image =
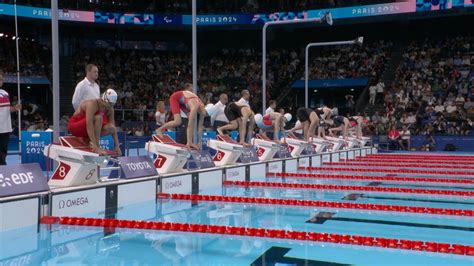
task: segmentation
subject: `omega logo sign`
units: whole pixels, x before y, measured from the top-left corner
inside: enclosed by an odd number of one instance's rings
[[[89,204],[88,203],[88,198],[86,197],[79,197],[75,199],[60,200],[59,203],[59,209],[69,208],[74,207],[85,205]]]
[[[182,185],[182,181],[180,180],[176,180],[178,181],[166,182],[165,184],[165,188],[168,189],[179,187],[183,186]]]
[[[232,171],[228,171],[228,176],[231,177],[235,177],[239,176],[240,172],[236,170]]]

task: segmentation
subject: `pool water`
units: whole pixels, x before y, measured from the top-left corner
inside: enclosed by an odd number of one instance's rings
[[[0,232],[0,265],[53,265],[57,264],[82,265],[287,265],[474,265],[474,257],[470,256],[407,250],[271,238],[168,231],[77,226],[53,224]],[[456,244],[474,246],[474,219],[470,217],[416,213],[409,213],[302,206],[183,200],[163,198],[157,200],[126,206],[117,210],[111,218],[134,220],[244,227],[376,237]],[[408,194],[398,193],[269,188],[251,186],[247,187],[227,185],[222,188],[202,191],[198,194],[283,199],[297,199],[338,202],[397,205],[421,207],[474,210],[474,197],[425,194]],[[435,189],[458,191],[472,191],[474,186],[470,184],[422,183],[385,181],[375,184],[371,181],[304,178],[259,177],[259,181],[307,184],[320,184]],[[85,213],[83,217],[104,217],[104,213]],[[387,175],[372,173],[357,173],[362,175],[381,176]],[[459,179],[458,177],[446,175],[446,179]]]

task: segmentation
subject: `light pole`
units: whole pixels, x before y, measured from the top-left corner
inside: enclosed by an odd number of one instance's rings
[[[296,24],[316,22],[319,23],[325,22],[329,25],[333,24],[331,13],[327,12],[321,18],[307,19],[299,20],[275,21],[266,22],[263,27],[262,32],[262,95],[262,113],[265,113],[266,105],[266,32],[268,27],[274,25],[279,25]]]
[[[363,37],[358,37],[357,39],[348,41],[323,42],[310,43],[306,46],[305,53],[305,107],[308,108],[309,106],[309,99],[308,84],[309,74],[308,70],[309,66],[309,49],[312,47],[326,46],[347,45],[353,45],[355,44],[362,45],[363,41]]]
[[[52,64],[53,80],[52,84],[53,88],[53,142],[59,142],[59,134],[60,126],[59,128],[60,112],[60,108],[59,101],[60,103],[59,72],[59,48],[58,21],[59,17],[58,10],[58,0],[51,0],[51,14],[52,36]]]
[[[192,0],[192,77],[193,91],[196,95],[198,91],[197,78],[197,20],[197,13],[196,0]]]
[[[15,33],[16,39],[15,37],[16,49],[16,62],[17,74],[16,72],[17,80],[17,96],[18,100],[17,104],[21,104],[21,92],[20,75],[19,44],[19,37],[18,26],[17,5],[17,1],[15,0],[14,3],[15,25]],[[22,141],[21,132],[21,116],[22,112],[18,110],[18,135],[19,141],[18,146],[20,153],[22,152],[21,147],[21,139]]]

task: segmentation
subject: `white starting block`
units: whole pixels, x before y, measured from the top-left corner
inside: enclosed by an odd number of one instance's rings
[[[362,148],[366,146],[371,140],[371,138],[367,137],[362,137],[362,139],[358,139],[355,137],[349,137],[347,138],[351,141],[358,142],[359,147]]]
[[[309,146],[309,143],[303,140],[298,139],[297,137],[292,134],[289,134],[286,139],[286,141],[288,145],[288,149],[291,155],[291,156],[295,158],[300,156],[303,151]],[[282,141],[285,139],[283,138],[280,140]]]
[[[251,141],[257,148],[257,155],[260,161],[265,161],[273,159],[276,153],[280,150],[280,146],[276,143],[267,137],[263,135],[259,134],[258,133],[254,139],[253,137]]]
[[[348,137],[347,141],[345,141],[345,144],[344,149],[346,149],[347,150],[361,147],[361,145],[360,140],[357,139],[352,137]],[[342,138],[341,136],[341,140],[343,140]]]
[[[156,167],[159,174],[164,174],[183,171],[183,168],[191,154],[189,149],[185,145],[177,143],[167,135],[163,135],[163,138],[156,135],[153,135],[151,141],[148,141],[145,145],[145,149],[150,152],[157,155],[154,161],[154,166]]]
[[[327,150],[332,150],[333,146],[334,146],[333,142],[318,138],[312,137],[311,139],[310,137],[310,142],[314,149],[317,154],[324,152]]]
[[[107,167],[107,165],[111,159],[110,156],[100,156],[92,151],[89,144],[82,139],[72,136],[68,136],[64,137],[60,137],[60,144],[51,144],[45,147],[44,152],[45,156],[58,162],[59,163],[48,183],[50,186],[65,187],[92,184],[96,183],[100,176],[100,170],[108,169],[109,170],[118,169],[118,167]]]
[[[338,151],[344,148],[345,142],[343,139],[336,138],[334,137],[330,137],[326,136],[327,141],[329,141],[332,145],[332,147],[330,151],[333,152]]]
[[[234,141],[230,136],[222,136],[218,135],[216,139],[208,139],[208,147],[213,149],[217,151],[213,158],[214,164],[217,166],[229,165],[236,164],[237,160],[239,159],[241,155],[244,150],[243,146]]]

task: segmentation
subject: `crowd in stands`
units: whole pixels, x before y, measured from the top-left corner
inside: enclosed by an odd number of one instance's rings
[[[20,74],[23,76],[49,76],[51,67],[49,62],[51,62],[51,52],[48,47],[39,45],[38,43],[29,39],[19,39],[19,48],[21,52],[20,57]],[[17,74],[17,65],[16,42],[13,38],[14,34],[3,33],[0,37],[0,69],[2,69],[5,74]]]
[[[198,13],[225,13],[254,12],[301,11],[311,9],[317,9],[338,7],[364,5],[394,2],[394,0],[298,0],[197,0],[197,9]],[[191,13],[191,0],[81,0],[77,1],[67,0],[58,1],[59,8],[65,9],[84,10],[94,10],[124,12],[138,12],[177,13]],[[17,4],[45,7],[51,7],[50,0],[17,0]],[[7,0],[6,3],[14,4],[14,0]]]
[[[335,78],[340,79],[349,78],[368,77],[376,80],[381,74],[390,58],[390,51],[393,45],[392,41],[377,41],[379,42],[367,43],[362,46],[356,45],[348,45],[336,47],[331,47],[312,50],[310,54],[312,58],[310,61],[310,79],[326,79]]]
[[[192,76],[191,54],[182,52],[167,52],[128,50],[113,48],[94,49],[82,49],[74,56],[76,76],[77,81],[83,78],[83,65],[94,61],[100,68],[99,81],[102,87],[112,85],[116,90],[119,96],[116,108],[121,109],[152,110],[157,100],[167,100],[174,91],[181,87],[184,82],[191,82]],[[257,111],[261,103],[261,67],[260,54],[252,49],[224,49],[199,59],[198,80],[200,97],[206,102],[216,103],[220,93],[227,93],[231,100],[238,100],[242,89],[248,89],[252,95],[250,103]],[[272,92],[276,92],[283,88],[288,88],[289,84],[299,77],[301,60],[295,51],[285,50],[277,50],[269,52],[269,61],[267,68],[268,99],[272,99]],[[152,118],[153,113],[149,112],[144,118]]]
[[[473,36],[450,37],[442,40],[425,40],[411,43],[403,50],[402,61],[397,71],[396,77],[392,85],[387,87],[384,92],[384,101],[385,113],[372,116],[372,128],[376,134],[387,134],[389,127],[394,126],[400,130],[405,125],[412,134],[421,135],[467,135],[472,131],[474,112],[474,67],[471,63],[474,59]]]
[[[139,117],[140,121],[153,120],[155,103],[160,100],[166,101],[173,92],[181,87],[184,82],[191,82],[192,76],[191,54],[187,52],[171,52],[121,49],[114,47],[91,49],[79,49],[74,57],[76,77],[76,81],[82,80],[84,73],[83,66],[88,63],[96,63],[100,68],[99,81],[103,88],[110,86],[114,87],[120,97],[115,108],[133,110],[134,117]],[[252,95],[250,103],[254,110],[259,110],[261,106],[261,52],[253,49],[241,49],[223,49],[198,58],[198,80],[200,97],[206,102],[216,103],[221,93],[227,93],[231,101],[239,100],[242,89],[248,89]],[[324,78],[355,78],[363,76],[374,77],[380,76],[390,56],[391,42],[380,41],[363,47],[354,46],[350,47],[335,47],[318,52],[314,51],[311,61],[311,79]],[[268,52],[267,75],[267,99],[276,99],[289,88],[293,81],[304,76],[304,54],[294,50],[282,49],[273,49]]]
[[[393,124],[399,131],[404,124],[413,135],[468,135],[473,127],[474,105],[474,71],[471,63],[474,59],[473,37],[459,37],[440,40],[426,40],[409,43],[403,48],[402,58],[393,83],[385,85],[379,80],[391,56],[391,49],[393,45],[390,41],[382,41],[367,43],[362,46],[345,46],[319,49],[312,51],[310,59],[310,79],[370,77],[372,83],[369,89],[374,96],[370,104],[383,103],[385,110],[371,115],[364,114],[370,122],[365,134],[386,135]],[[84,77],[84,64],[95,62],[100,68],[99,81],[102,88],[112,85],[120,95],[116,108],[131,110],[127,115],[117,112],[122,120],[154,121],[154,111],[156,102],[160,100],[166,101],[173,92],[192,79],[191,53],[187,52],[176,52],[151,50],[129,50],[110,47],[112,48],[78,49],[73,59],[77,82]],[[231,101],[239,100],[242,89],[250,90],[252,96],[250,103],[255,110],[259,110],[261,106],[261,57],[259,49],[223,49],[219,51],[209,52],[198,59],[200,96],[206,102],[216,103],[220,93],[227,93]],[[304,52],[274,48],[269,51],[267,69],[268,99],[277,99],[283,91],[288,89],[291,83],[304,75]],[[49,76],[50,65],[49,50],[33,42],[20,42],[21,56],[21,74],[25,76]],[[14,41],[0,38],[0,67],[7,73],[16,73]],[[25,116],[25,129],[47,128],[46,118],[32,108],[33,112]],[[145,123],[141,126],[133,128],[130,131],[152,132]]]
[[[20,75],[25,77],[50,77],[51,69],[51,53],[49,48],[38,44],[37,42],[25,38],[19,40],[20,58]],[[21,115],[22,123],[22,130],[34,131],[37,130],[46,130],[49,125],[45,110],[35,102],[27,102],[23,101]],[[13,34],[4,33],[0,38],[0,70],[7,76],[16,76],[17,68],[16,42],[13,38]],[[18,101],[15,88],[14,94],[11,94],[11,103],[17,103]],[[12,125],[14,129],[18,128],[18,119],[12,119]],[[16,129],[13,134],[17,134]]]

